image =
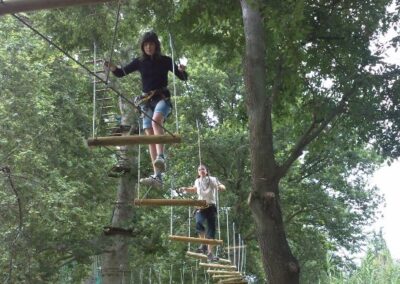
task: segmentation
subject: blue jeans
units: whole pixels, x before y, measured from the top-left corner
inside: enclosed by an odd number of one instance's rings
[[[215,205],[210,205],[209,207],[205,209],[201,209],[197,210],[195,217],[196,221],[196,232],[199,233],[204,233],[206,232],[206,237],[209,239],[215,239],[216,227],[216,216],[217,210]],[[205,222],[207,222],[207,233],[206,229],[204,225]]]
[[[155,106],[154,108],[148,105],[145,105],[141,107],[141,109],[145,114],[143,118],[143,129],[153,128],[152,127],[152,118],[154,113],[162,113],[162,114],[164,118],[164,121],[171,111],[172,108],[170,102],[165,100],[166,99],[161,99]]]

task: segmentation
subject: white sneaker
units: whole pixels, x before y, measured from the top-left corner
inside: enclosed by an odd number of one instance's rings
[[[159,156],[157,156],[156,161],[155,159],[154,164],[155,168],[161,172],[165,172],[166,169],[165,160],[163,157]]]
[[[139,183],[140,182],[143,185],[151,187],[157,189],[161,189],[162,187],[162,179],[158,176],[156,176],[152,175],[152,176],[145,178],[140,179]]]

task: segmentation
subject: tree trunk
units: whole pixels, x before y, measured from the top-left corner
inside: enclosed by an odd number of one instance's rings
[[[279,186],[280,176],[273,152],[273,137],[271,111],[272,107],[271,95],[267,93],[265,55],[266,57],[265,32],[262,17],[255,0],[249,5],[246,0],[241,0],[246,44],[245,63],[245,82],[247,93],[246,103],[249,118],[250,138],[250,151],[252,167],[252,191],[249,197],[249,203],[256,225],[260,247],[263,257],[264,269],[268,279],[268,283],[275,284],[286,284],[299,283],[299,266],[297,260],[292,254],[286,238],[285,230],[283,224],[279,195]]]
[[[116,202],[114,209],[111,225],[111,227],[122,228],[127,229],[132,227],[132,221],[134,213],[132,204],[137,186],[137,156],[137,147],[127,146],[122,146],[120,149],[120,154],[124,163],[130,167],[130,172],[120,177]],[[102,254],[102,284],[129,283],[130,270],[128,260],[129,260],[128,249],[129,240],[130,236],[124,235],[114,235],[109,237],[112,239],[111,244],[106,253]],[[129,125],[132,120],[128,115],[132,115],[131,108],[129,108],[129,104],[120,101],[120,106],[122,118],[122,124]]]

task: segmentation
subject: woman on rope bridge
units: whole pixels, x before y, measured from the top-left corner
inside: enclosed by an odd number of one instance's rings
[[[143,121],[143,125],[146,135],[164,135],[163,123],[171,111],[172,107],[170,100],[171,95],[167,87],[168,83],[168,72],[175,70],[175,75],[182,80],[187,80],[188,76],[183,65],[177,66],[170,57],[161,54],[161,47],[157,34],[151,31],[145,33],[141,41],[141,47],[142,55],[123,67],[119,67],[109,61],[104,63],[105,68],[109,68],[116,77],[123,77],[135,71],[140,72],[142,84],[142,95],[135,98],[135,105],[139,107],[144,114]],[[162,184],[162,172],[166,170],[163,144],[149,144],[149,150],[151,159],[153,166],[154,174],[147,178],[143,178],[139,181],[145,185],[156,188],[161,188]]]
[[[200,164],[198,168],[198,176],[193,187],[181,187],[178,192],[197,193],[199,200],[206,200],[207,205],[204,207],[196,209],[195,215],[196,223],[196,231],[201,239],[202,238],[215,239],[216,227],[216,217],[217,209],[216,205],[217,197],[216,199],[217,191],[225,191],[225,186],[219,182],[216,177],[209,176],[208,171],[205,165]],[[208,245],[202,244],[196,251],[200,253],[206,254],[208,261],[219,261],[218,257],[214,256],[213,250],[214,245]],[[205,221],[207,224],[207,233],[204,225]]]

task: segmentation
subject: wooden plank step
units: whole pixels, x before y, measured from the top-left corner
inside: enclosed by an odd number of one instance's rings
[[[223,240],[209,239],[199,238],[182,236],[172,235],[170,235],[169,238],[170,240],[184,242],[197,243],[206,244],[217,245],[221,245],[223,244]]]
[[[186,254],[188,257],[192,257],[197,259],[206,260],[207,260],[207,255],[200,253],[193,252],[191,251],[187,251]],[[231,264],[231,261],[229,259],[225,259],[219,258],[218,262],[227,264]]]
[[[226,265],[214,263],[200,263],[199,265],[202,267],[209,268],[222,269],[234,271],[237,270],[236,266],[230,265]]]
[[[207,201],[203,200],[181,199],[180,199],[135,199],[134,201],[134,205],[137,206],[205,206]]]
[[[207,270],[207,273],[211,274],[226,275],[240,275],[240,272],[236,271],[219,270]]]
[[[171,136],[173,135],[132,135],[128,136],[114,136],[102,137],[88,138],[87,142],[88,146],[122,146],[126,145],[147,144],[163,144],[180,143],[182,140],[181,136],[177,135]]]

